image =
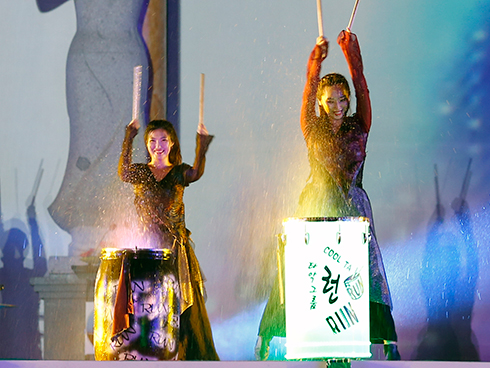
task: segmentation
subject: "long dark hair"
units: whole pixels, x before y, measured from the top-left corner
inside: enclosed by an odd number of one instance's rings
[[[329,73],[322,78],[319,83],[317,91],[317,98],[319,102],[321,98],[325,91],[326,87],[337,85],[340,85],[349,101],[349,105],[347,111],[349,110],[350,106],[350,88],[348,82],[344,76],[340,74],[336,73]],[[326,115],[326,112],[321,104],[319,104],[320,114],[322,115]]]
[[[178,165],[182,163],[182,159],[179,140],[173,124],[166,120],[152,120],[148,125],[145,131],[144,136],[145,146],[148,142],[148,137],[151,132],[156,130],[161,129],[165,130],[169,136],[170,139],[173,144],[169,154],[169,159],[170,163],[174,165]]]

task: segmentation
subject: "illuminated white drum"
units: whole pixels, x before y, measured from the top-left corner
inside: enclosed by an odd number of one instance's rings
[[[369,219],[362,217],[345,217],[343,218],[291,218],[284,221],[285,247],[285,296],[287,352],[286,359],[345,358],[370,358],[369,299]]]

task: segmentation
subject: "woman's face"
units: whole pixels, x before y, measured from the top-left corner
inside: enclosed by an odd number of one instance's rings
[[[147,148],[150,155],[153,161],[158,161],[166,159],[168,157],[173,144],[167,131],[163,129],[158,129],[151,131],[148,135],[147,144]]]
[[[342,120],[345,116],[349,107],[349,99],[345,93],[343,87],[340,85],[335,85],[331,86],[327,86],[320,100],[320,104],[322,105],[328,116],[332,121]]]

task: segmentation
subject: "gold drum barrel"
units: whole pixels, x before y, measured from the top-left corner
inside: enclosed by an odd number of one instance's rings
[[[139,250],[104,248],[101,253],[101,263],[96,277],[94,304],[94,344],[96,360],[176,360],[178,356],[180,317],[180,292],[174,256],[169,250],[161,249],[143,249]],[[133,300],[134,312],[129,319],[129,328],[113,336],[114,308],[123,262],[129,270],[128,295]]]

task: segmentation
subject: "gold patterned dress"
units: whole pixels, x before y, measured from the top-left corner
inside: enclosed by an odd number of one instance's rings
[[[153,247],[161,249],[170,249],[176,258],[178,267],[178,274],[181,293],[180,297],[181,315],[179,354],[179,360],[219,360],[214,345],[210,324],[204,302],[206,296],[203,276],[197,259],[191,244],[190,233],[185,224],[185,212],[183,200],[184,189],[191,183],[186,175],[191,166],[184,163],[173,166],[164,178],[158,182],[147,164],[137,163],[132,163],[132,142],[137,132],[135,128],[128,126],[123,144],[119,167],[119,174],[122,180],[133,185],[135,197],[134,202],[145,237],[150,240]],[[196,156],[193,168],[199,172],[197,180],[203,175],[205,164],[205,155],[213,136],[198,134],[196,138]]]

